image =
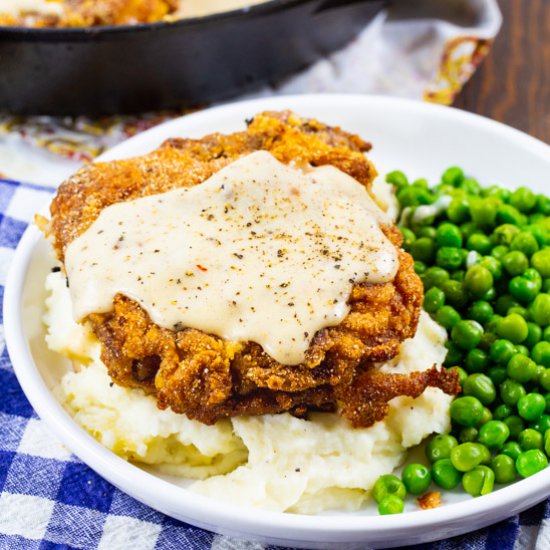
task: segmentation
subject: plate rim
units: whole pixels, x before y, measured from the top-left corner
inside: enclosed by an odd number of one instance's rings
[[[6,344],[15,373],[30,403],[52,431],[87,465],[125,492],[144,503],[171,516],[177,511],[178,517],[204,528],[226,533],[231,531],[230,525],[239,525],[234,533],[289,543],[316,543],[322,541],[368,541],[371,536],[374,542],[388,538],[418,534],[428,529],[451,528],[453,522],[463,522],[476,517],[476,529],[480,524],[479,518],[484,516],[488,525],[525,509],[546,498],[550,492],[550,468],[487,495],[463,502],[448,504],[436,509],[385,516],[361,515],[311,515],[276,512],[228,504],[174,485],[145,472],[106,449],[74,421],[55,399],[37,370],[22,328],[22,299],[26,276],[33,252],[42,237],[37,228],[30,224],[16,249],[5,286],[4,305],[4,323]],[[338,94],[309,94],[297,96],[280,96],[229,103],[175,119],[135,136],[99,156],[98,161],[107,160],[139,142],[181,124],[188,126],[204,118],[207,126],[209,119],[236,110],[248,108],[254,112],[276,107],[280,104],[303,104],[309,111],[322,104],[336,109],[339,102],[375,102],[382,108],[393,107],[436,112],[453,120],[459,118],[490,131],[502,133],[550,161],[550,146],[518,130],[481,116],[452,108],[399,98]],[[163,492],[161,507],[155,504],[159,492]],[[128,490],[128,486],[139,487],[140,495]],[[195,517],[210,518],[210,523]]]

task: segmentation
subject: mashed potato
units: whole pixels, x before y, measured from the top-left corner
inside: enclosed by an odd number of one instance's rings
[[[390,413],[384,420],[367,429],[353,429],[339,415],[323,413],[312,414],[310,421],[295,418],[288,414],[233,418],[210,427],[168,410],[157,409],[155,400],[142,392],[114,385],[99,357],[99,345],[88,327],[76,324],[72,319],[70,296],[62,273],[51,273],[45,282],[49,293],[45,318],[48,347],[73,361],[76,371],[66,373],[55,393],[59,400],[82,426],[105,446],[123,458],[153,466],[161,472],[193,479],[192,490],[230,502],[278,511],[314,513],[329,509],[356,510],[363,505],[373,484],[379,475],[390,472],[402,462],[407,448],[416,445],[433,432],[444,432],[449,428],[448,409],[452,398],[436,388],[428,388],[419,398],[397,397],[390,402]],[[404,342],[399,356],[380,368],[403,373],[425,369],[443,361],[445,354],[445,332],[423,312],[416,336]]]

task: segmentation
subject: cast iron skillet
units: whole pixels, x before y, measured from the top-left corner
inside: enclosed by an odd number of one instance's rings
[[[70,29],[37,29],[17,27],[0,27],[0,110],[14,114],[93,115],[136,112],[190,106],[222,100],[280,78],[300,69],[323,55],[341,47],[358,33],[383,5],[386,0],[272,0],[249,8],[167,23]]]

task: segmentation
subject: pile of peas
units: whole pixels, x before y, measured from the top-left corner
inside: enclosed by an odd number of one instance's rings
[[[483,187],[456,166],[445,171],[439,184],[431,188],[424,178],[411,183],[401,171],[390,172],[385,180],[394,186],[401,209],[400,224],[404,247],[415,260],[415,269],[424,284],[424,308],[448,333],[445,367],[457,369],[462,392],[450,404],[451,433],[433,436],[424,448],[430,467],[420,464],[407,464],[400,479],[392,474],[380,477],[372,490],[380,514],[402,513],[406,494],[418,495],[426,492],[432,483],[443,489],[452,490],[460,485],[473,497],[490,493],[496,484],[504,484],[533,475],[546,467],[550,453],[550,198],[522,187],[512,191],[497,186]]]

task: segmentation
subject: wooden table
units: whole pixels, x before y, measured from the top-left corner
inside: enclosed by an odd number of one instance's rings
[[[528,133],[550,144],[550,0],[499,0],[504,19],[503,26],[488,57],[478,69],[471,81],[467,84],[455,102],[455,106],[498,120]]]

